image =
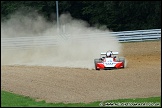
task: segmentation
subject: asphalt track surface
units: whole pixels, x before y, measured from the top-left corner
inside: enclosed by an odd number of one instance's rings
[[[52,67],[48,66],[1,66],[1,90],[4,90],[34,98],[38,101],[43,100],[54,103],[57,102],[72,103],[76,103],[85,102],[85,103],[97,101],[117,99],[132,98],[150,97],[157,96],[161,96],[161,41],[153,41],[149,42],[142,42],[122,43],[123,49],[123,53],[127,61],[127,66],[125,69],[111,70],[99,70],[101,71],[87,69],[75,68]]]

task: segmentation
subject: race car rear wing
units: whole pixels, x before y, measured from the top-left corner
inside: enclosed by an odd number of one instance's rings
[[[118,55],[120,53],[118,52],[112,52],[112,55]],[[103,55],[106,55],[106,52],[102,52],[99,54]]]

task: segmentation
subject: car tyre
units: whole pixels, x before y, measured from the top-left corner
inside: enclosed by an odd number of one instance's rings
[[[97,63],[101,63],[102,61],[99,59],[94,59],[95,69],[97,70],[101,70],[97,68]]]
[[[119,62],[122,62],[123,63],[123,67],[121,68],[125,68],[125,58],[119,58]]]

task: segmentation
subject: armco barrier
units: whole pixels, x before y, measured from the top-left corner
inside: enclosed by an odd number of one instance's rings
[[[70,37],[70,35],[66,34],[61,34],[63,35],[53,36],[49,36],[31,37],[24,37],[6,38],[1,38],[1,48],[11,48],[9,49],[18,48],[33,48],[34,45],[34,47],[51,46],[56,46],[62,42],[64,42],[61,40],[68,40]],[[156,40],[160,40],[161,38],[161,29],[151,29],[149,30],[138,30],[130,31],[112,32],[108,32],[110,33],[117,37],[116,39],[120,42],[132,42],[132,41],[136,42],[141,41]],[[83,41],[89,39],[94,39],[107,37],[107,34],[109,33],[96,33],[92,34],[82,34],[80,37],[72,38],[79,41]],[[111,39],[110,37],[109,39]]]
[[[124,42],[139,41],[154,40],[160,40],[161,38],[161,29],[151,29],[149,30],[140,30],[128,31],[116,32],[112,32],[112,34],[116,35],[118,38],[119,42]]]

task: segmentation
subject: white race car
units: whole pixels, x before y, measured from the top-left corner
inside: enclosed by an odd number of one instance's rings
[[[96,70],[105,69],[117,69],[124,68],[125,62],[125,58],[123,57],[118,57],[118,52],[114,52],[110,51],[110,56],[107,56],[107,53],[109,52],[102,53],[99,55],[103,56],[98,59],[94,59],[95,68]]]

